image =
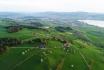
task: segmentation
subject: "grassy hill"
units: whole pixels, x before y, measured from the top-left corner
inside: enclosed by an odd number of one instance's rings
[[[40,27],[40,26],[37,28],[33,27],[31,28],[24,25],[22,25],[22,29],[15,32],[8,32],[7,25],[10,26],[11,26],[11,24],[4,20],[0,20],[0,69],[3,70],[104,70],[104,49],[95,44],[98,40],[103,42],[102,37],[97,37],[102,34],[100,34],[89,30],[92,30],[90,29],[84,29],[83,31],[81,27],[79,30],[77,30],[70,26],[55,26],[55,24],[51,26],[52,25],[46,25],[50,22],[46,23],[48,22],[44,20],[44,25]],[[93,39],[95,42],[94,44],[92,41]],[[13,22],[11,21],[9,20],[9,22]],[[5,48],[6,46],[6,49],[2,49]],[[19,43],[16,42],[19,41]],[[29,22],[28,23],[30,26]],[[40,22],[42,22],[41,20]],[[50,23],[52,23],[51,21]],[[19,22],[18,24],[20,24]],[[35,23],[34,24],[35,26]],[[68,46],[65,46],[66,45]]]

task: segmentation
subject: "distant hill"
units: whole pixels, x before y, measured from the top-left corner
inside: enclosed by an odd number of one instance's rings
[[[41,17],[42,18],[43,17],[48,18],[59,19],[57,18],[65,19],[69,19],[78,20],[85,19],[98,20],[104,20],[104,14],[99,13],[95,13],[83,12],[41,12],[27,13],[23,13],[9,12],[0,12],[0,17],[26,17],[24,18],[31,17]]]

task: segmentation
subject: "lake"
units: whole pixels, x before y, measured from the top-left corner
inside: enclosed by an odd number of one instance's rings
[[[79,20],[79,21],[92,25],[100,27],[104,27],[104,21],[98,20]]]

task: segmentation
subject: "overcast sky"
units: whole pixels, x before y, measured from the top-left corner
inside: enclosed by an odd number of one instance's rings
[[[0,11],[7,11],[22,12],[31,12],[46,11],[50,11],[65,12],[70,12],[75,11],[73,12],[77,11],[90,12],[97,12],[104,13],[104,0],[0,0]]]

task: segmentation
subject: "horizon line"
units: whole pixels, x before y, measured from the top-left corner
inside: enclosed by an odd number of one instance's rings
[[[52,13],[56,12],[57,13],[77,13],[75,12],[84,13],[95,13],[104,14],[104,12],[95,12],[83,11],[0,11],[0,13],[46,13],[44,12]]]

